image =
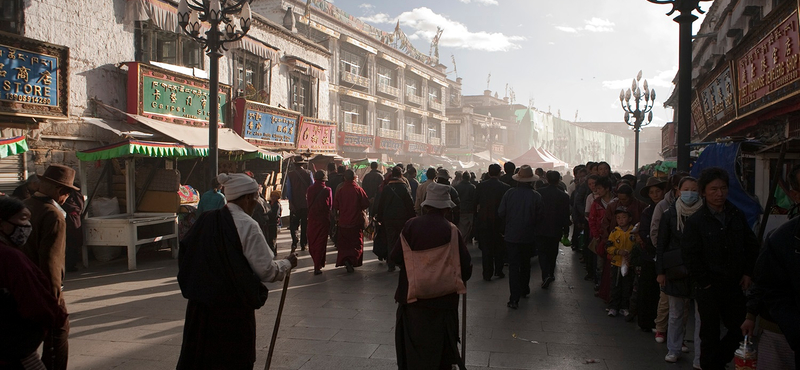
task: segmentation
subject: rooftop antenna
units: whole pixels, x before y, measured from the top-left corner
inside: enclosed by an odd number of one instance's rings
[[[578,122],[578,118],[579,110],[576,110],[574,121],[574,122]]]
[[[451,58],[453,65],[453,71],[449,72],[451,73],[455,73],[455,78],[458,79],[458,75],[457,66],[455,58],[453,54],[451,54]]]
[[[487,85],[486,90],[490,90],[490,86],[491,76],[491,72],[490,72],[487,78]]]

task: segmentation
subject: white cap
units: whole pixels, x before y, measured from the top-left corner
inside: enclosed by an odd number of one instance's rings
[[[228,201],[232,201],[237,199],[244,195],[250,194],[258,192],[258,185],[254,179],[247,175],[239,173],[231,174],[223,174],[218,174],[217,178],[218,182],[224,187],[223,191]]]

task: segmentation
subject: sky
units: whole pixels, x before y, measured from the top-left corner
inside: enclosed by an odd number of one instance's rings
[[[456,78],[451,55],[455,59],[458,77],[463,78],[463,95],[481,95],[487,86],[501,97],[506,96],[506,85],[514,91],[516,103],[527,104],[532,101],[534,107],[572,121],[591,122],[623,122],[624,113],[619,103],[620,89],[627,89],[640,70],[657,96],[652,126],[660,126],[672,119],[672,110],[663,107],[663,101],[671,95],[678,64],[678,24],[666,15],[672,6],[654,4],[644,0],[402,0],[333,0],[336,6],[372,25],[391,32],[399,19],[401,28],[422,52],[427,53],[438,26],[444,29],[439,46],[440,61],[448,67],[448,78]],[[706,11],[712,2],[702,2]],[[702,18],[694,23],[696,33]]]

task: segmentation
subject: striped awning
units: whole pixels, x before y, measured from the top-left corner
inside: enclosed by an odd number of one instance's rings
[[[308,75],[321,80],[325,80],[325,72],[324,68],[320,67],[300,58],[295,56],[291,56],[287,55],[285,58],[285,63],[304,74]]]
[[[17,136],[19,137],[5,138],[0,138],[0,158],[4,158],[9,156],[14,155],[20,154],[26,152],[28,148],[25,136]]]
[[[246,36],[241,39],[225,46],[230,50],[237,49],[242,49],[262,58],[270,60],[275,63],[279,62],[281,56],[278,48],[266,44],[260,41],[251,38]]]

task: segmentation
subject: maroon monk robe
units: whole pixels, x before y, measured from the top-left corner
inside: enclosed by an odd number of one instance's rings
[[[370,203],[364,190],[352,181],[345,181],[337,192],[335,197],[333,206],[339,213],[338,221],[339,231],[337,237],[337,257],[336,266],[344,266],[346,261],[350,261],[353,267],[361,266],[363,262],[363,231],[360,226],[363,222],[363,211],[369,207]]]
[[[330,226],[330,213],[332,202],[332,196],[331,189],[325,185],[325,181],[316,181],[307,191],[306,196],[309,207],[308,218],[308,230],[309,252],[314,263],[315,270],[320,270],[325,266],[326,252],[326,248]]]

